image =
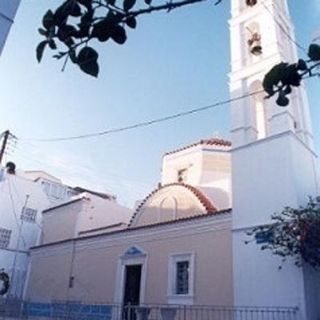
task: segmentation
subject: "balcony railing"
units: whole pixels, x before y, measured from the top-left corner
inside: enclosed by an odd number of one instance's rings
[[[183,305],[168,305],[152,304],[135,306],[131,305],[124,306],[116,304],[59,301],[51,302],[36,302],[12,300],[0,300],[0,317],[19,319],[48,320],[56,319],[60,320],[299,320],[298,312],[298,308],[274,307],[239,307],[217,306]]]

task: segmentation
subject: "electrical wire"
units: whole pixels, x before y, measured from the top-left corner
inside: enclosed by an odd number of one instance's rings
[[[241,100],[260,93],[264,92],[263,90],[259,90],[254,92],[242,95],[238,97],[225,100],[217,102],[216,103],[201,107],[192,109],[185,111],[150,120],[141,122],[126,126],[102,131],[74,136],[63,137],[51,138],[43,138],[45,139],[40,138],[22,139],[22,140],[42,142],[54,142],[65,141],[78,140],[88,138],[90,138],[107,135],[126,131],[149,126],[162,122],[168,121],[193,114],[205,111],[213,108],[231,103],[236,101]]]
[[[282,25],[275,17],[274,15],[266,5],[264,2],[261,2],[261,3],[266,10],[271,16],[276,24],[278,25],[281,30],[294,45],[297,45],[295,46],[306,54],[308,54],[307,49],[303,46],[298,43],[287,31]]]

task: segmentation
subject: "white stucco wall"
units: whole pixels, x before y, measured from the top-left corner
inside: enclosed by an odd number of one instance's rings
[[[41,244],[45,244],[88,235],[97,234],[123,228],[127,226],[132,216],[132,210],[129,209],[120,205],[113,200],[106,199],[87,193],[82,193],[71,200],[60,204],[60,205],[50,208],[43,213],[43,231]]]
[[[17,175],[4,174],[4,178],[0,183],[0,227],[7,229],[12,231],[10,242],[8,248],[0,248],[0,268],[4,268],[13,278],[13,287],[10,293],[13,295],[21,295],[28,264],[28,252],[29,248],[37,243],[38,237],[41,230],[41,211],[50,204],[40,185]],[[24,221],[21,225],[21,214],[27,195],[29,195],[27,207],[37,210],[36,223]],[[21,227],[21,236],[18,245],[18,236]],[[13,268],[15,264],[15,271],[13,276]]]
[[[187,169],[186,179],[184,182],[203,190],[206,195],[208,195],[218,210],[223,210],[232,206],[231,183],[231,155],[229,151],[230,147],[206,145],[204,144],[191,147],[181,151],[166,155],[163,158],[162,171],[162,185],[178,182],[178,171],[182,169]]]
[[[244,241],[250,239],[245,233],[252,227],[272,222],[270,218],[274,212],[282,210],[285,206],[298,207],[306,204],[309,195],[316,195],[318,190],[318,182],[315,170],[315,157],[312,151],[297,138],[291,131],[265,139],[244,147],[233,150],[233,168],[242,168],[233,172],[233,210],[234,214],[233,225],[233,238],[235,293],[235,304],[242,305],[297,306],[301,311],[301,319],[304,319],[307,298],[305,288],[305,282],[303,269],[295,267],[289,259],[281,271],[277,269],[281,261],[278,257],[273,257],[270,252],[261,252],[259,245],[253,243],[246,245]]]

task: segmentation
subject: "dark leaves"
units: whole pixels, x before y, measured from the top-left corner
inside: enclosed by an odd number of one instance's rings
[[[94,25],[93,30],[91,36],[96,38],[100,41],[102,42],[106,41],[110,38],[111,34],[111,33],[110,29],[111,25],[107,19],[105,19],[99,22]]]
[[[123,3],[123,7],[124,11],[130,11],[128,10],[132,9],[136,2],[136,0],[124,0]]]
[[[114,6],[116,1],[117,0],[106,0],[107,4]]]
[[[48,42],[47,41],[43,41],[39,43],[36,49],[36,53],[37,61],[40,63],[41,62],[44,51],[45,48]]]
[[[125,22],[126,22],[126,23],[130,28],[135,29],[137,24],[137,22],[135,18],[136,17],[128,17]]]
[[[87,9],[91,9],[92,7],[92,0],[77,0],[78,2],[79,3],[85,6]]]
[[[125,30],[122,26],[118,25],[114,25],[112,29],[110,30],[111,34],[110,34],[112,39],[117,43],[120,44],[124,44],[127,38]]]
[[[314,61],[320,61],[320,46],[317,44],[311,44],[309,47],[308,55],[311,60]]]
[[[42,23],[45,29],[46,28],[48,31],[53,25],[54,27],[55,22],[54,15],[52,11],[50,10],[48,10],[44,16],[42,20]]]
[[[65,25],[60,26],[58,31],[57,35],[60,41],[64,42],[66,39],[77,34],[77,31],[75,27],[74,26],[65,24]]]
[[[272,68],[265,76],[263,82],[263,86],[264,90],[268,93],[269,96],[271,96],[275,94],[275,87],[281,80],[283,76],[283,74],[285,70],[288,65],[287,63],[280,63]]]
[[[305,71],[306,73],[308,69],[307,63],[304,60],[300,59],[297,63],[293,64],[284,63],[280,63],[272,68],[265,76],[263,82],[263,87],[265,91],[268,95],[270,97],[278,93],[278,97],[275,102],[282,107],[288,106],[290,101],[287,96],[292,93],[292,87],[297,87],[301,85],[302,77]]]
[[[276,101],[277,105],[279,105],[281,107],[285,107],[289,105],[289,99],[287,98],[285,93],[281,92],[280,92],[278,97]]]
[[[307,263],[315,269],[320,269],[320,235],[319,231],[320,227],[320,199],[314,199],[310,198],[309,202],[306,207],[301,207],[298,209],[287,207],[281,212],[272,215],[272,223],[269,225],[265,225],[254,228],[246,234],[257,241],[255,243],[261,244],[261,250],[268,250],[273,254],[280,257],[282,262],[285,262],[288,257],[293,257],[293,263],[297,266],[301,266],[303,261]],[[272,237],[262,237],[262,235],[267,235],[272,233]],[[258,241],[257,240],[263,239],[265,241]],[[253,241],[245,241],[249,243]]]
[[[79,65],[80,69],[86,73],[95,77],[97,77],[99,72],[99,66],[97,62],[98,58],[98,54],[93,48],[89,47],[84,47],[79,53],[77,59],[77,64]]]

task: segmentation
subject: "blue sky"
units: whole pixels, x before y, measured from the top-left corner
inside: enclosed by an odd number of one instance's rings
[[[0,61],[0,132],[8,128],[20,138],[9,159],[14,160],[21,169],[43,169],[63,179],[65,183],[115,193],[123,204],[131,206],[135,200],[143,197],[155,187],[160,178],[161,161],[163,153],[176,147],[214,135],[229,138],[229,106],[224,106],[213,110],[150,127],[103,137],[71,142],[43,143],[32,141],[27,138],[39,138],[67,136],[88,133],[123,126],[223,100],[228,98],[229,44],[228,20],[229,16],[229,0],[225,0],[217,7],[210,2],[171,12],[151,15],[139,19],[137,30],[129,32],[127,44],[120,46],[112,43],[100,46],[100,74],[98,79],[88,77],[70,64],[62,74],[61,63],[51,59],[51,53],[47,53],[39,66],[35,60],[35,48],[40,39],[37,31],[43,14],[49,7],[55,8],[59,0],[23,0]],[[298,41],[306,47],[319,29],[320,0],[289,0]],[[319,104],[320,92],[320,79],[312,79],[307,82],[317,148],[320,148],[320,129],[317,125],[320,120]]]

